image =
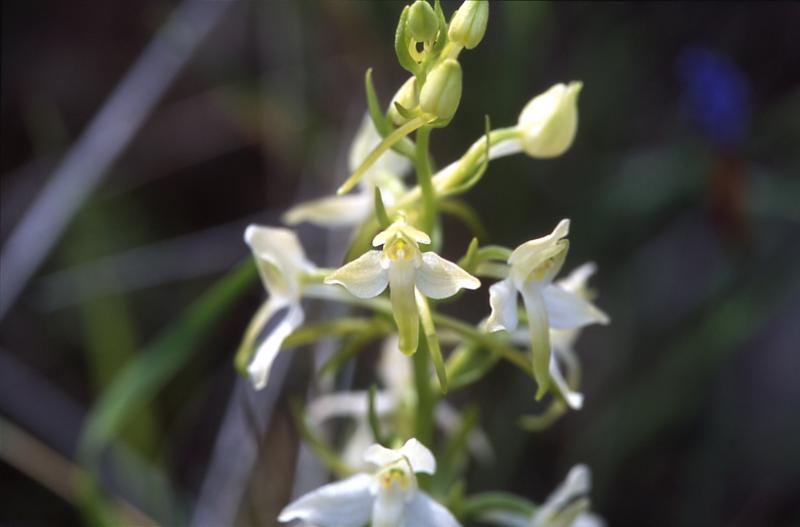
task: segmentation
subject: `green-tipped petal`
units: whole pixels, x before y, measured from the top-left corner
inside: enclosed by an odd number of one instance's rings
[[[469,289],[476,289],[480,287],[480,280],[468,273],[456,264],[445,259],[432,252],[424,252],[422,256],[422,262],[416,273],[416,284],[421,293],[432,299],[440,299],[452,296],[462,288]]]
[[[550,386],[551,381],[549,372],[551,356],[549,337],[549,324],[547,310],[540,291],[534,286],[530,286],[522,291],[522,295],[528,318],[531,346],[533,373],[538,386],[536,396],[537,400],[544,396]]]
[[[325,283],[342,285],[355,296],[364,299],[375,297],[385,289],[389,282],[388,272],[381,265],[381,251],[372,250],[343,266],[325,278]]]
[[[415,295],[415,269],[412,261],[404,260],[402,261],[394,261],[389,267],[388,273],[390,288],[390,297],[394,318],[397,325],[399,337],[399,348],[405,354],[410,355],[416,352],[418,346],[419,330],[419,318]]]

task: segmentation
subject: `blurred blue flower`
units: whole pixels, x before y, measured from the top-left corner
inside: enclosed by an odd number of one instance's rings
[[[704,136],[716,146],[728,149],[737,149],[744,140],[749,120],[750,110],[749,106],[750,90],[748,80],[726,55],[705,47],[691,47],[684,50],[679,57],[677,64],[678,75],[681,82],[685,106],[693,123]]]

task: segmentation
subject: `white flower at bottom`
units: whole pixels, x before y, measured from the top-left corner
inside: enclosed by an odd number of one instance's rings
[[[551,356],[550,329],[574,329],[593,323],[608,324],[608,316],[580,295],[552,282],[564,263],[569,245],[566,239],[569,229],[569,219],[561,221],[549,235],[523,243],[514,250],[508,259],[509,277],[490,286],[490,299],[491,313],[486,325],[490,332],[504,330],[513,332],[518,325],[517,308],[517,293],[521,294],[527,314],[534,373],[538,385],[537,398],[542,397],[550,387],[552,378],[551,371]]]
[[[531,517],[520,513],[504,510],[491,510],[481,516],[482,520],[495,525],[506,527],[606,527],[603,519],[589,511],[590,503],[588,496],[591,486],[591,473],[588,467],[584,465],[576,465],[571,469],[563,482],[551,494],[546,501],[535,510]]]
[[[286,506],[278,517],[279,521],[301,520],[320,527],[360,527],[368,523],[373,527],[456,527],[461,526],[448,510],[417,487],[416,473],[433,474],[437,468],[432,452],[412,437],[399,449],[389,449],[377,444],[370,446],[364,454],[365,461],[375,467],[375,473],[360,473],[341,481],[325,485],[303,496]]]
[[[317,269],[315,265],[307,260],[304,252],[294,232],[288,229],[251,225],[245,231],[244,239],[251,249],[263,284],[270,297],[259,310],[251,323],[249,331],[257,333],[281,310],[286,309],[286,313],[283,318],[265,338],[256,351],[253,359],[248,366],[248,372],[257,390],[266,385],[271,367],[284,340],[304,322],[304,312],[300,302],[303,291],[303,277]]]

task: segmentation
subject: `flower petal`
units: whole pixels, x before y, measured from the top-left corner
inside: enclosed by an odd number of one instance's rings
[[[285,316],[266,337],[256,351],[254,359],[248,367],[248,371],[256,389],[259,390],[265,387],[271,370],[272,365],[286,337],[302,324],[304,320],[304,312],[300,303],[295,303],[288,306],[288,310]]]
[[[550,234],[524,243],[517,247],[509,257],[508,262],[511,266],[510,273],[519,289],[528,279],[543,283],[549,283],[558,272],[563,264],[570,243],[563,239],[568,235],[570,223],[569,219],[562,219]]]
[[[492,285],[489,290],[490,294],[490,299],[491,313],[487,321],[487,330],[490,332],[505,330],[511,332],[515,330],[518,324],[517,309],[517,291],[510,279],[506,279]]]
[[[308,261],[295,233],[288,229],[251,225],[246,228],[244,239],[253,252],[263,284],[271,296],[284,297],[288,299],[297,299],[300,295],[300,285],[299,280],[301,275],[316,268],[312,263]]]
[[[341,481],[325,485],[303,496],[286,506],[279,515],[278,520],[282,522],[286,522],[297,519],[323,527],[348,527],[364,525],[370,521],[374,498],[370,492],[370,485],[375,478],[371,475],[361,473]]]
[[[282,216],[282,220],[289,225],[294,225],[304,222],[308,222],[323,227],[335,227],[355,225],[367,218],[373,211],[373,197],[365,192],[361,192],[342,196],[329,196],[299,204],[288,211]]]
[[[549,338],[549,330],[548,313],[541,294],[537,287],[530,285],[521,291],[527,314],[530,338],[534,377],[538,385],[536,396],[537,401],[544,396],[550,386],[551,381],[549,372],[551,352]]]
[[[542,295],[546,304],[551,327],[555,329],[574,329],[594,323],[606,324],[610,321],[607,315],[587,300],[554,284],[550,284],[542,290]]]
[[[399,349],[408,356],[417,351],[419,331],[419,313],[416,301],[414,280],[416,274],[412,262],[398,260],[391,263],[388,270],[390,285],[390,299],[392,307],[393,316],[397,326],[399,338]]]
[[[401,460],[402,456],[398,450],[387,448],[377,443],[370,446],[364,453],[364,458],[365,462],[372,464],[379,468],[386,466]]]
[[[410,438],[399,450],[399,454],[407,458],[414,472],[419,473],[434,474],[436,470],[436,462],[434,457],[430,450],[421,443],[415,438]]]
[[[452,296],[461,288],[470,289],[477,289],[480,285],[480,281],[457,265],[439,256],[433,252],[424,252],[422,256],[422,262],[416,273],[416,287],[426,296],[433,299],[440,299]]]
[[[338,284],[343,286],[355,296],[363,299],[375,297],[383,291],[388,285],[388,273],[381,267],[381,251],[373,250],[367,252],[358,258],[346,264],[325,278],[325,284]]]
[[[449,510],[422,491],[418,491],[407,505],[402,523],[402,527],[460,527],[460,523],[455,518]]]
[[[564,278],[558,281],[557,284],[568,291],[580,294],[585,297],[586,286],[589,279],[596,271],[598,266],[593,262],[587,262],[573,270]]]
[[[331,418],[342,417],[364,418],[367,414],[369,409],[369,396],[367,391],[342,391],[321,396],[315,399],[308,405],[307,412],[310,423],[318,424]],[[379,416],[388,414],[396,408],[397,402],[392,395],[383,390],[375,393],[375,411]]]
[[[557,390],[561,393],[568,405],[575,410],[580,410],[582,407],[583,399],[583,395],[579,392],[571,390],[563,376],[560,370],[557,359],[555,355],[551,355],[549,372]]]

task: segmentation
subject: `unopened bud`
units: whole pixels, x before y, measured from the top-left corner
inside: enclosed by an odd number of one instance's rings
[[[396,108],[395,103],[399,103],[404,109],[412,110],[417,107],[419,103],[416,88],[416,77],[412,76],[402,85],[393,98],[388,111],[388,115],[395,125],[400,126],[409,120],[400,114]]]
[[[533,98],[525,107],[519,116],[518,127],[522,134],[521,140],[523,148],[528,155],[539,158],[548,158],[560,155],[569,148],[573,141],[577,128],[577,98],[582,86],[582,82],[572,82],[568,85],[556,84],[545,92]]]
[[[459,63],[452,59],[447,59],[435,66],[429,74],[420,92],[420,107],[424,112],[435,116],[439,119],[447,120],[451,118],[457,110],[460,100],[462,89],[462,72]]]
[[[448,36],[450,40],[467,49],[472,49],[480,43],[486,31],[489,12],[488,0],[465,0],[452,17],[449,26]]]
[[[435,39],[438,29],[438,19],[431,5],[425,0],[417,0],[410,8],[407,21],[406,26],[413,40],[420,42],[430,42]]]

